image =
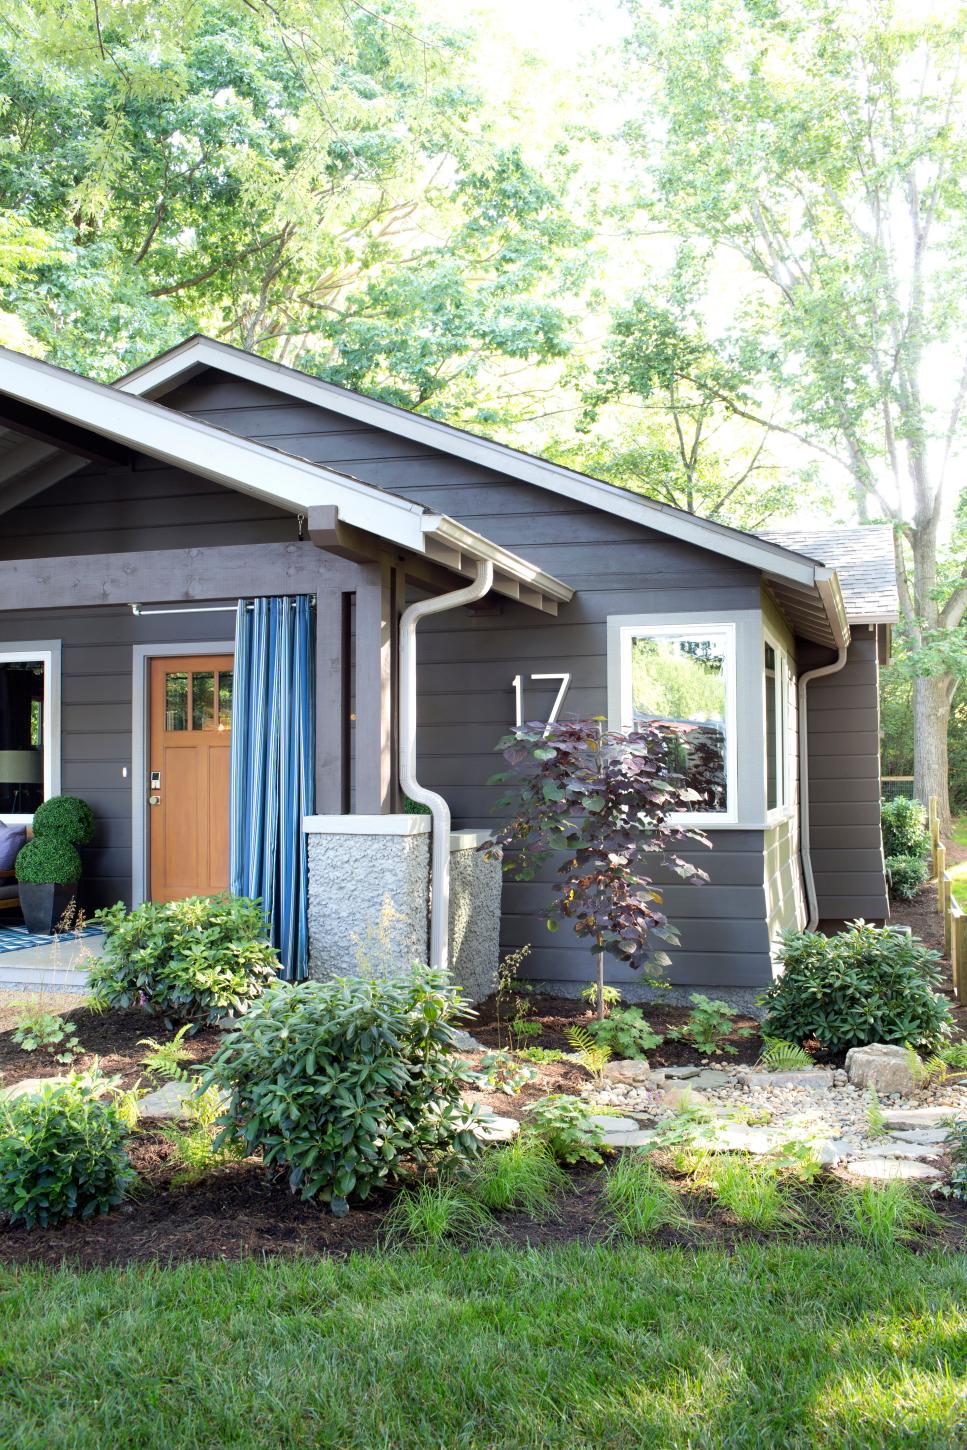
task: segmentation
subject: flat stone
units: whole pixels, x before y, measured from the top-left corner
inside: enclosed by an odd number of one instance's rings
[[[45,1089],[64,1085],[71,1080],[65,1076],[37,1077],[24,1079],[8,1087],[0,1089],[0,1099],[12,1100],[18,1097],[38,1094]]]
[[[519,1134],[520,1125],[518,1121],[514,1119],[492,1114],[475,1122],[472,1129],[474,1136],[479,1140],[486,1143],[497,1143],[510,1141]]]
[[[852,1048],[847,1052],[845,1062],[850,1083],[855,1087],[866,1088],[873,1087],[879,1095],[911,1092],[916,1084],[908,1050],[897,1045],[876,1043],[865,1046]]]
[[[618,1059],[607,1063],[603,1070],[603,1076],[607,1081],[640,1085],[651,1083],[657,1075],[653,1075],[646,1059]]]
[[[660,1069],[661,1073],[667,1079],[688,1079],[697,1077],[702,1070],[699,1066],[689,1065],[688,1066],[668,1067]]]
[[[657,1130],[637,1129],[633,1131],[622,1131],[604,1134],[605,1145],[613,1148],[630,1147],[644,1147],[655,1141],[658,1136]]]
[[[454,1029],[452,1033],[454,1047],[460,1051],[478,1051],[485,1052],[492,1049],[488,1049],[468,1032],[461,1029]]]
[[[847,1169],[852,1175],[879,1180],[908,1179],[937,1180],[942,1177],[940,1170],[918,1161],[886,1157],[869,1157],[871,1158],[850,1159],[847,1164]]]
[[[193,1082],[169,1081],[157,1089],[141,1098],[138,1103],[138,1116],[147,1118],[180,1120],[187,1117],[185,1102],[194,1096],[197,1085]]]
[[[633,1132],[638,1130],[640,1125],[636,1119],[614,1115],[598,1114],[593,1114],[590,1119],[591,1123],[604,1133]]]
[[[918,1145],[894,1140],[888,1136],[877,1140],[875,1146],[867,1149],[860,1150],[857,1156],[869,1156],[911,1159],[930,1159],[940,1157],[940,1150],[935,1147]]]
[[[884,1110],[883,1115],[884,1124],[888,1129],[901,1128],[916,1128],[940,1126],[958,1116],[958,1109],[950,1106],[927,1107],[898,1110]]]
[[[778,1145],[775,1131],[764,1129],[726,1125],[717,1128],[714,1135],[707,1142],[703,1139],[703,1146],[707,1146],[711,1151],[730,1151],[763,1154],[771,1151]]]
[[[687,1086],[694,1090],[714,1090],[733,1080],[733,1074],[726,1071],[714,1069],[703,1069],[696,1077],[687,1081]]]
[[[755,1071],[748,1075],[748,1085],[753,1088],[798,1086],[814,1090],[829,1090],[834,1084],[834,1070],[826,1068],[805,1068],[793,1070],[773,1072]]]
[[[817,1155],[820,1165],[828,1167],[834,1167],[856,1150],[854,1146],[844,1140],[831,1139],[822,1143],[819,1147]]]
[[[943,1144],[950,1138],[950,1130],[943,1128],[926,1128],[922,1129],[894,1130],[889,1134],[892,1139],[912,1144],[925,1145]]]

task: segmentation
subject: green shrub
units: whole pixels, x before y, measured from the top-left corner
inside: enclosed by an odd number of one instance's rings
[[[654,1166],[648,1153],[640,1151],[622,1155],[606,1174],[603,1190],[605,1200],[615,1219],[617,1232],[622,1236],[633,1238],[649,1236],[667,1227],[676,1227],[684,1224],[685,1218],[679,1197]]]
[[[79,880],[81,873],[81,859],[75,846],[67,839],[57,835],[34,836],[21,847],[15,859],[15,873],[19,882],[34,884],[73,884]]]
[[[885,861],[890,880],[890,894],[893,899],[906,901],[914,899],[928,878],[928,866],[925,857],[916,856],[888,856]]]
[[[843,1190],[834,1201],[833,1221],[841,1231],[860,1240],[868,1248],[877,1252],[888,1251],[909,1242],[925,1231],[938,1229],[942,1221],[920,1192],[903,1181],[888,1181],[881,1184],[866,1183]]]
[[[813,932],[785,933],[780,954],[782,974],[760,999],[768,1007],[762,1034],[798,1043],[815,1037],[828,1052],[836,1052],[873,1042],[906,1044],[918,1050],[936,1048],[950,1032],[950,1008],[934,988],[940,984],[939,956],[912,936],[857,921],[832,938]]]
[[[619,988],[605,984],[602,989],[602,1001],[606,1013],[621,1004],[621,993]],[[580,999],[588,1004],[591,1009],[596,1010],[598,1003],[598,982],[592,982],[580,992]]]
[[[475,1152],[477,1144],[460,1098],[462,1061],[452,1054],[457,997],[440,974],[424,970],[400,981],[341,979],[274,987],[248,1014],[213,1057],[203,1083],[220,1085],[231,1097],[222,1119],[227,1132],[244,1140],[249,1152],[261,1149],[266,1165],[287,1169],[290,1188],[306,1199],[318,1196],[340,1214],[346,1211],[350,1195],[363,1200],[376,1188],[395,1179],[404,1166],[427,1161],[443,1151]]]
[[[124,1148],[129,1131],[117,1106],[96,1096],[105,1082],[77,1076],[62,1084],[0,1103],[0,1213],[27,1227],[54,1225],[70,1217],[88,1218],[121,1202],[135,1177]]]
[[[488,1209],[500,1212],[523,1212],[536,1219],[546,1218],[553,1210],[556,1194],[567,1186],[568,1179],[545,1144],[538,1139],[524,1135],[499,1148],[493,1148],[483,1153],[470,1169],[467,1182],[470,1193]]]
[[[124,1008],[139,1004],[162,1017],[170,1028],[177,1020],[198,1026],[213,1023],[230,1012],[241,1013],[277,978],[278,957],[266,938],[266,928],[259,903],[246,898],[218,896],[193,898],[167,903],[146,902],[128,913],[122,903],[96,913],[94,920],[104,928],[106,937],[102,956],[90,964],[89,979],[93,992],[111,1006]]]
[[[893,800],[881,802],[881,825],[885,857],[921,857],[926,854],[929,844],[929,835],[924,808],[920,802],[906,797],[898,797]]]
[[[61,795],[49,798],[38,807],[34,814],[32,828],[34,837],[49,837],[58,836],[74,845],[88,845],[92,839],[94,832],[94,814],[87,802],[77,797]]]
[[[57,1063],[68,1064],[85,1051],[79,1040],[75,1024],[64,1019],[60,1014],[47,1011],[39,1007],[26,1007],[19,1015],[17,1025],[11,1034],[13,1042],[29,1053],[43,1048]]]
[[[425,1183],[413,1190],[401,1192],[384,1220],[384,1233],[387,1244],[393,1245],[399,1242],[426,1248],[437,1247],[445,1243],[472,1245],[478,1244],[482,1234],[494,1232],[494,1222],[483,1206],[455,1186],[443,1183]]]
[[[615,1007],[605,1019],[590,1021],[586,1030],[603,1046],[609,1048],[614,1057],[626,1059],[642,1059],[662,1043],[664,1037],[655,1033],[645,1019],[641,1010],[634,1008],[623,1009]]]
[[[582,1099],[569,1095],[551,1094],[525,1107],[527,1121],[524,1127],[525,1136],[537,1138],[559,1163],[574,1164],[581,1162],[598,1164],[603,1161],[599,1150],[604,1144],[603,1133],[593,1121],[592,1112]]]
[[[740,1037],[750,1036],[750,1028],[734,1029],[733,1022],[738,1012],[723,1001],[709,998],[703,994],[693,993],[689,996],[694,1008],[684,1026],[668,1030],[670,1037],[691,1042],[700,1053],[707,1056],[722,1053],[735,1055],[737,1050],[727,1039],[734,1033]]]
[[[960,1200],[967,1200],[967,1120],[960,1119],[951,1123],[947,1145],[951,1161],[949,1180],[938,1190],[946,1196]]]

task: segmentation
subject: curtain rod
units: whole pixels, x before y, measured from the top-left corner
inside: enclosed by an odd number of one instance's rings
[[[237,613],[237,604],[209,605],[154,608],[146,608],[139,603],[132,603],[130,607],[133,615],[137,617],[144,617],[161,615],[222,612]],[[314,607],[317,602],[315,595],[309,595],[310,603]],[[249,610],[255,606],[250,604],[246,606]],[[295,601],[291,600],[291,605],[295,608]]]

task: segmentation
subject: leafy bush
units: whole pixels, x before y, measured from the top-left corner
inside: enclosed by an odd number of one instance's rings
[[[54,1225],[70,1217],[88,1218],[121,1202],[135,1177],[125,1150],[128,1129],[116,1104],[99,1100],[97,1093],[105,1087],[104,1081],[77,1076],[64,1083],[0,1103],[0,1212],[29,1227]]]
[[[619,989],[610,985],[604,985],[601,989],[601,1000],[606,1013],[610,1012],[612,1008],[619,1006],[621,1002],[621,993]],[[599,988],[597,982],[592,982],[580,992],[580,1000],[588,1003],[591,1008],[596,1009],[598,1004]]]
[[[475,1152],[477,1145],[460,1098],[462,1064],[453,1053],[457,995],[440,974],[424,970],[400,981],[343,979],[275,987],[248,1014],[213,1057],[203,1083],[220,1085],[231,1097],[222,1117],[226,1133],[243,1138],[249,1152],[261,1149],[266,1165],[288,1169],[290,1188],[306,1199],[318,1196],[337,1213],[345,1213],[350,1195],[365,1200],[375,1188],[394,1179],[405,1165],[425,1162],[442,1151]]]
[[[197,1026],[213,1023],[230,1012],[241,1013],[277,978],[278,957],[266,938],[266,929],[259,902],[244,898],[216,895],[166,903],[146,902],[128,913],[122,903],[94,915],[106,934],[103,955],[90,964],[89,979],[93,992],[111,1006],[124,1008],[139,1004],[162,1017],[170,1028],[177,1020]]]
[[[523,1061],[540,1065],[547,1065],[565,1060],[565,1053],[558,1049],[548,1049],[540,1047],[517,1048],[515,1055]]]
[[[524,1108],[528,1118],[524,1131],[526,1135],[535,1137],[545,1145],[556,1161],[569,1164],[584,1162],[598,1164],[603,1161],[599,1150],[604,1144],[603,1134],[592,1118],[592,1113],[582,1099],[570,1095],[552,1094]]]
[[[74,884],[81,876],[81,859],[75,846],[65,838],[55,835],[36,836],[25,843],[18,853],[15,862],[15,873],[18,881],[29,884]]]
[[[514,1096],[537,1075],[533,1069],[520,1064],[510,1052],[496,1051],[485,1054],[481,1059],[477,1069],[469,1067],[462,1073],[463,1079],[485,1090],[499,1091],[508,1096]]]
[[[905,1044],[919,1050],[936,1048],[950,1031],[950,1010],[946,1000],[933,989],[940,984],[939,956],[912,936],[854,921],[846,930],[832,937],[810,932],[785,933],[780,955],[782,974],[760,999],[768,1007],[762,1033],[798,1043],[815,1037],[829,1053],[875,1042]]]
[[[689,996],[694,1008],[683,1027],[669,1029],[669,1036],[677,1039],[690,1041],[699,1052],[705,1055],[714,1055],[720,1052],[735,1055],[738,1050],[726,1040],[733,1032],[733,1022],[738,1012],[723,1001],[709,998],[702,994],[694,993]],[[736,1030],[735,1035],[745,1037],[749,1035],[751,1029],[744,1028]]]
[[[967,1120],[960,1119],[953,1122],[950,1127],[948,1142],[951,1164],[948,1181],[938,1190],[946,1196],[960,1200],[967,1200]]]
[[[32,1052],[42,1048],[58,1063],[66,1064],[85,1051],[78,1038],[76,1026],[59,1015],[42,1009],[27,1008],[21,1012],[17,1025],[11,1035],[13,1041],[25,1051]]]
[[[87,802],[77,797],[61,795],[49,798],[38,807],[34,814],[32,828],[34,837],[59,837],[75,845],[88,845],[93,838],[95,821],[93,812]]]
[[[890,879],[890,894],[893,899],[906,901],[914,899],[928,878],[928,866],[925,857],[917,856],[888,856],[885,861]]]
[[[608,1017],[588,1023],[587,1031],[603,1046],[607,1046],[615,1057],[627,1059],[641,1059],[662,1043],[663,1037],[652,1030],[639,1008],[613,1008]]]
[[[906,797],[898,797],[893,800],[881,802],[881,825],[885,857],[921,857],[926,854],[929,844],[929,835],[924,808],[920,802]]]

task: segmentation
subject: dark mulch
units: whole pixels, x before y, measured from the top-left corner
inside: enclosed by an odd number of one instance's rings
[[[586,1004],[575,999],[546,995],[528,997],[528,1016],[541,1022],[541,1034],[529,1040],[527,1045],[570,1051],[566,1033],[569,1028],[588,1025],[593,1016]],[[647,1056],[653,1066],[673,1066],[696,1065],[706,1060],[690,1044],[667,1037],[669,1029],[683,1026],[688,1018],[691,1008],[654,1003],[639,1004],[650,1026],[666,1039]],[[724,1062],[752,1064],[760,1057],[762,1048],[759,1021],[740,1015],[734,1019],[732,1032],[727,1040],[736,1052],[721,1056]],[[508,1046],[506,1008],[502,1015],[502,1024],[498,1033],[496,999],[492,996],[476,1007],[477,1017],[468,1025],[474,1036],[487,1046]],[[748,1029],[749,1035],[745,1037],[739,1035],[740,1029]]]
[[[104,1075],[121,1077],[121,1087],[130,1088],[140,1079],[144,1090],[152,1087],[141,1061],[148,1049],[138,1041],[150,1037],[162,1042],[169,1040],[173,1035],[159,1018],[137,1009],[107,1011],[99,1014],[82,1007],[62,1014],[64,1021],[74,1023],[78,1039],[85,1051],[68,1066],[56,1063],[43,1049],[28,1053],[12,1040],[12,1029],[0,1033],[0,1080],[5,1087],[26,1078],[54,1076],[73,1071],[86,1071],[97,1062]],[[225,1035],[216,1029],[202,1029],[196,1035],[183,1039],[183,1047],[197,1063],[208,1062]],[[52,1010],[56,1010],[56,1001],[52,998]]]

